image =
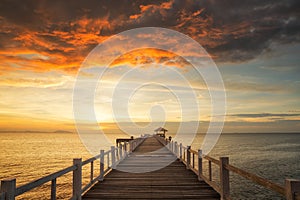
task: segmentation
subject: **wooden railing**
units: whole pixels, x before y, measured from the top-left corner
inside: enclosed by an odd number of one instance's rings
[[[64,169],[48,175],[41,178],[18,187],[16,187],[16,178],[1,180],[0,195],[0,200],[14,200],[18,196],[23,194],[48,182],[51,182],[51,190],[50,194],[51,200],[56,200],[56,179],[68,173],[73,172],[72,197],[69,199],[76,200],[80,200],[82,195],[92,186],[99,181],[103,181],[106,174],[116,167],[119,162],[120,162],[138,146],[143,142],[145,138],[141,137],[127,142],[119,143],[117,147],[113,146],[107,151],[101,150],[99,154],[91,158],[84,161],[80,158],[73,159],[73,165]],[[82,187],[82,167],[86,165],[90,165],[90,178],[88,184]],[[94,174],[95,169],[94,164],[98,159],[99,161],[100,171],[99,175],[95,177]]]
[[[191,146],[184,147],[181,143],[179,145],[177,142],[165,140],[160,138],[157,139],[162,143],[176,156],[186,165],[186,168],[191,170],[197,174],[199,180],[203,180],[207,183],[213,188],[221,195],[221,199],[230,199],[230,185],[229,172],[232,172],[249,180],[266,188],[285,196],[287,200],[300,200],[300,180],[292,179],[286,179],[284,186],[279,185],[259,176],[253,174],[229,164],[229,157],[221,157],[218,159],[213,158],[207,155],[203,155],[201,150],[196,151],[191,149]],[[213,176],[212,165],[218,166],[219,170],[219,181],[214,181]],[[203,172],[203,165],[205,159],[208,164],[208,176],[205,176]]]

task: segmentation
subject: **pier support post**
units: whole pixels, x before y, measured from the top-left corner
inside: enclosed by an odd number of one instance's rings
[[[15,196],[16,184],[16,179],[14,178],[11,179],[1,180],[1,190],[0,190],[1,192],[5,192],[5,200],[15,200]]]
[[[220,177],[221,195],[221,199],[224,200],[228,198],[230,194],[230,190],[229,173],[229,169],[228,171],[225,167],[225,165],[229,164],[229,158],[227,157],[220,157]]]
[[[104,150],[101,150],[100,153],[100,175],[99,180],[102,181],[103,181],[104,177]]]
[[[288,200],[295,200],[300,199],[300,180],[292,179],[286,179],[285,182],[286,198]],[[296,197],[297,194],[297,199]]]
[[[77,169],[73,171],[73,198],[74,196],[76,200],[81,200],[81,196],[82,190],[81,191],[82,183],[82,159],[80,158],[77,158],[73,159],[73,165],[76,165]]]
[[[115,146],[111,146],[111,152],[112,164],[111,168],[112,166],[112,169],[115,169],[116,167],[116,157],[115,150]]]
[[[198,152],[198,180],[201,180],[202,172],[202,150],[199,149]]]
[[[187,163],[186,168],[189,169],[190,169],[191,157],[190,151],[191,147],[192,146],[187,146]]]

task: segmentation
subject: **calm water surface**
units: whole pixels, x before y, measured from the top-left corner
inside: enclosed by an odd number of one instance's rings
[[[92,157],[81,142],[77,134],[67,133],[0,133],[0,139],[1,143],[0,148],[0,179],[11,177],[17,177],[17,185],[21,185],[71,165],[73,158],[81,158],[86,159]],[[284,184],[284,178],[295,178],[300,179],[300,134],[284,134],[223,134],[219,139],[217,144],[210,154],[212,157],[230,156],[230,163],[238,167],[266,178],[280,184]],[[237,176],[231,174],[231,191],[233,199],[284,199],[274,193],[267,190]],[[71,173],[58,179],[57,182],[58,186],[57,191],[58,199],[68,199],[71,194],[71,186],[72,175]],[[24,195],[22,195],[17,199],[49,199],[50,189],[50,185],[46,184]],[[195,140],[192,146],[193,150],[201,147],[202,136],[198,136]],[[84,182],[87,182],[89,174],[89,165],[83,169]],[[217,178],[217,169],[215,166],[213,175]],[[119,135],[113,135],[112,138],[117,138]]]

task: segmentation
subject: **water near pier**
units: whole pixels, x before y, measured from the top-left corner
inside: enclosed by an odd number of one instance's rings
[[[11,177],[17,177],[17,185],[21,185],[28,182],[66,167],[72,165],[72,159],[78,157],[85,159],[91,157],[81,142],[77,134],[67,133],[0,133],[0,139],[1,143],[0,150],[0,179]],[[300,134],[293,134],[284,133],[280,134],[224,134],[220,137],[219,141],[213,150],[210,155],[214,157],[225,156],[230,156],[230,163],[238,167],[266,178],[277,183],[283,184],[284,178],[300,178]],[[239,177],[232,175],[231,180],[232,195],[233,199],[284,199],[277,195],[247,181]],[[71,193],[71,184],[72,174],[68,174],[58,179],[58,187],[57,191],[58,195],[58,199],[67,199]],[[30,193],[20,196],[20,199],[45,199],[49,198],[50,190],[49,184],[34,190]],[[195,140],[192,146],[195,150],[200,147],[203,136],[199,135]],[[88,173],[82,175],[87,182],[89,169],[82,169]],[[113,134],[111,138],[125,137],[123,135]]]

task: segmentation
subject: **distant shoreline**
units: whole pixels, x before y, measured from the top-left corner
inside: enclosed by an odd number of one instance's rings
[[[22,130],[15,131],[7,130],[0,130],[0,133],[76,133],[76,131],[68,131],[64,130],[46,131],[40,131]],[[237,134],[241,135],[246,134],[300,134],[300,132],[239,132],[229,132],[225,133],[221,133],[221,135],[228,135]],[[197,133],[197,135],[206,135],[206,133]],[[120,134],[118,133],[105,133],[108,134]],[[219,134],[217,133],[209,133],[212,134]],[[173,135],[173,133],[170,133],[170,135]],[[188,132],[187,134],[189,134]]]
[[[25,130],[22,130],[18,131],[0,131],[0,133],[75,133],[71,131],[60,130],[50,131],[35,131]]]

